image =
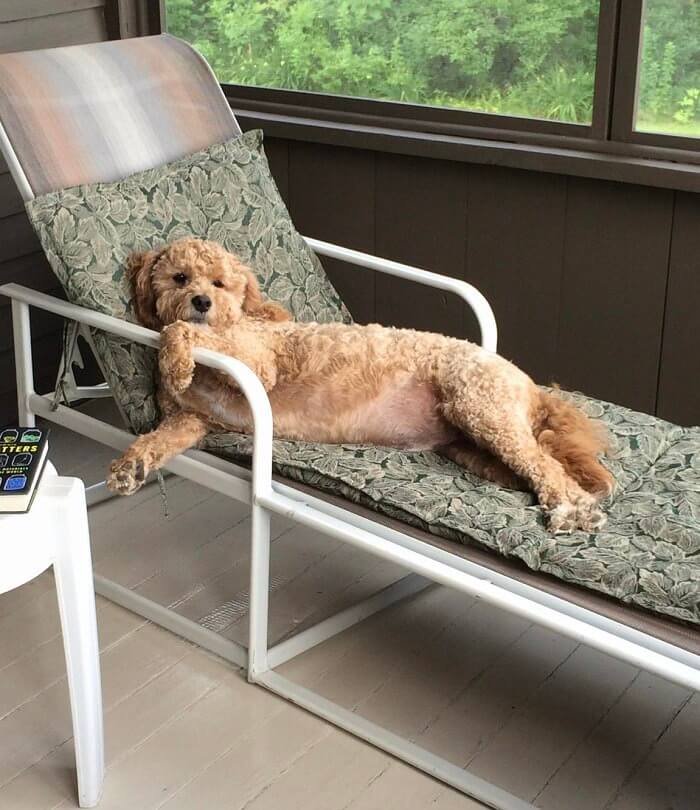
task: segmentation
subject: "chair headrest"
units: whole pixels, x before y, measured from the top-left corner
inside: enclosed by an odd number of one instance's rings
[[[207,62],[188,44],[169,35],[162,35],[0,55],[0,123],[5,131],[0,136],[6,160],[26,200],[52,190],[101,181],[113,181],[165,163],[241,134],[237,123]]]

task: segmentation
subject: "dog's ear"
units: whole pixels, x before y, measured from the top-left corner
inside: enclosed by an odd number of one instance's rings
[[[253,317],[279,322],[292,320],[292,315],[281,305],[275,302],[264,299],[261,292],[256,278],[251,270],[241,265],[239,269],[243,272],[247,280],[242,307],[245,313]]]
[[[165,251],[165,247],[160,249],[133,253],[127,258],[127,274],[132,287],[134,312],[139,322],[148,328],[160,331],[162,325],[156,310],[156,300],[152,285],[152,270]]]

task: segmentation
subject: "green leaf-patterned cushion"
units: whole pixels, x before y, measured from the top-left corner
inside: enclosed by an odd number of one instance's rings
[[[49,261],[71,302],[120,318],[133,319],[130,289],[124,274],[125,261],[130,252],[152,248],[182,237],[197,236],[217,241],[253,268],[264,292],[287,307],[297,320],[326,322],[351,319],[315,255],[296,231],[272,178],[262,146],[262,132],[252,131],[227,142],[210,147],[185,158],[114,182],[85,185],[48,193],[28,203],[26,207]],[[139,434],[154,427],[158,417],[155,396],[155,351],[95,330],[92,334],[100,363],[117,401],[133,430]]]
[[[614,450],[606,463],[617,478],[617,491],[606,504],[608,524],[599,534],[553,535],[546,528],[543,513],[531,494],[507,490],[469,474],[446,459],[429,452],[408,452],[379,447],[318,445],[276,440],[274,446],[276,470],[282,475],[345,498],[432,533],[463,543],[475,542],[505,556],[518,558],[531,568],[672,618],[700,624],[700,428],[682,428],[650,416],[576,394],[567,394],[590,415],[606,422],[614,440]],[[247,458],[251,449],[250,439],[237,433],[208,436],[206,448],[219,455],[236,460]]]

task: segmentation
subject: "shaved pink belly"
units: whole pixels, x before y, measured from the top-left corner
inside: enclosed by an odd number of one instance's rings
[[[348,416],[345,427],[350,438],[341,440],[359,443],[381,445],[407,449],[433,449],[450,443],[458,438],[458,431],[443,418],[439,409],[439,401],[433,389],[429,384],[408,377],[390,384],[375,398],[361,404]]]
[[[415,379],[408,373],[387,381],[383,389],[377,392],[336,390],[332,383],[321,382],[311,387],[302,387],[295,384],[280,385],[270,393],[275,437],[313,442],[332,443],[372,444],[407,449],[432,449],[449,444],[459,438],[460,433],[441,416],[438,397],[430,384]],[[190,389],[186,405],[209,414],[214,420],[237,431],[251,432],[252,426],[249,409],[243,398],[229,393],[222,397],[220,388],[200,384]]]

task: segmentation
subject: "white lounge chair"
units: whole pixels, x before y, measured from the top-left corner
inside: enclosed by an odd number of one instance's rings
[[[368,508],[273,475],[271,410],[265,391],[253,373],[239,361],[197,349],[196,361],[232,375],[251,404],[255,425],[252,469],[202,451],[190,451],[172,461],[167,470],[252,506],[249,648],[244,648],[114,582],[96,577],[97,592],[248,670],[248,678],[495,808],[526,808],[526,802],[280,675],[275,670],[283,663],[389,605],[414,594],[432,582],[448,586],[684,686],[700,690],[700,632],[697,625],[646,612],[525,567],[478,545],[465,545],[381,515]],[[0,146],[25,203],[48,192],[79,184],[111,181],[179,158],[211,144],[233,138],[241,132],[209,67],[190,47],[169,35],[0,56]],[[274,646],[268,647],[270,516],[275,513],[404,567],[412,574],[370,598]],[[54,393],[40,394],[34,391],[29,307],[43,309],[76,323],[89,340],[91,327],[149,347],[158,347],[159,334],[139,326],[12,283],[0,288],[12,301],[20,423],[30,426],[38,416],[121,451],[131,443],[134,435],[64,405],[53,406]],[[496,324],[489,304],[474,288],[464,282],[312,239],[305,240],[317,254],[461,295],[480,321],[482,346],[496,350]],[[105,385],[70,389],[69,400],[109,395]],[[89,490],[92,504],[110,496],[102,483]]]

